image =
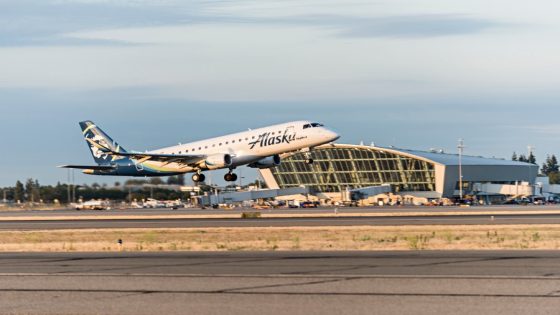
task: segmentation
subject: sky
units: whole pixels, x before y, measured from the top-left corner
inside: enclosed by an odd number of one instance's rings
[[[127,149],[146,150],[292,120],[306,119],[320,121],[342,134],[339,143],[363,143],[415,149],[440,149],[455,153],[458,139],[464,138],[467,154],[510,159],[513,152],[526,153],[531,145],[540,163],[549,154],[559,154],[560,110],[560,25],[558,1],[482,0],[461,1],[419,0],[336,1],[332,0],[235,1],[51,0],[0,1],[0,143],[0,187],[33,177],[45,185],[67,180],[67,170],[56,169],[56,165],[94,163],[76,123],[91,119]],[[94,177],[76,173],[76,183],[123,181],[114,177]],[[254,170],[242,169],[248,181],[256,176]],[[225,171],[216,171],[213,176],[219,179]]]

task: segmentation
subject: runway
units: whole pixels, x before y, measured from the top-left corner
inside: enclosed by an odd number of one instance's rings
[[[116,216],[120,215],[143,216],[176,215],[188,214],[189,215],[207,215],[238,214],[249,211],[258,211],[268,214],[329,214],[334,212],[335,210],[342,215],[347,214],[365,214],[402,213],[429,212],[435,214],[443,212],[459,212],[463,213],[476,212],[492,212],[496,213],[514,211],[560,212],[560,205],[552,205],[539,206],[531,205],[527,206],[511,205],[479,206],[467,207],[450,206],[440,207],[413,206],[390,206],[380,207],[376,206],[360,207],[340,207],[296,208],[292,209],[284,208],[257,210],[250,208],[218,209],[206,208],[207,209],[195,208],[182,208],[174,210],[169,208],[115,209],[99,211],[93,210],[83,210],[79,211],[72,209],[40,210],[31,210],[27,209],[11,211],[0,211],[0,218],[17,216],[26,217],[54,217],[71,215],[76,217],[87,216],[94,214],[97,216]]]
[[[381,226],[404,225],[502,225],[525,224],[560,224],[560,214],[548,214],[495,214],[481,215],[477,214],[451,215],[403,216],[377,216],[373,217],[361,216],[346,216],[342,215],[329,217],[300,217],[266,218],[245,219],[237,218],[145,218],[114,219],[110,218],[96,219],[63,219],[50,218],[46,220],[0,220],[0,230],[46,230],[69,229],[96,229],[111,228],[115,229],[136,228],[198,228],[221,227],[288,227],[301,226],[305,227],[314,226]]]
[[[442,252],[241,252],[209,253],[80,253],[0,254],[0,310],[9,314],[296,314],[438,314],[442,313],[463,314],[556,314],[560,305],[560,253],[555,251],[446,251]]]

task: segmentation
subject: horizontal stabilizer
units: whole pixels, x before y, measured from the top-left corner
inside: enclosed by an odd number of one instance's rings
[[[113,166],[106,166],[98,165],[94,166],[80,165],[62,165],[57,167],[62,168],[81,169],[101,170],[112,170],[116,168]]]

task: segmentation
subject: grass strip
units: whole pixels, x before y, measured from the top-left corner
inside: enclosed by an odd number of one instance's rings
[[[560,225],[511,225],[435,226],[363,226],[341,227],[292,227],[190,228],[164,229],[101,229],[26,231],[0,231],[0,252],[23,252],[34,251],[38,252],[91,251],[183,251],[300,250],[458,250],[537,249],[548,250],[560,248]],[[117,243],[120,238],[122,244]]]

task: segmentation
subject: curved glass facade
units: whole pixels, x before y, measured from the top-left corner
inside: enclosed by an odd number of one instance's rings
[[[318,148],[313,151],[314,164],[309,165],[305,163],[305,156],[302,152],[294,154],[283,159],[281,165],[271,169],[272,173],[280,188],[296,187],[304,185],[321,192],[338,192],[350,189],[387,184],[391,184],[395,192],[404,191],[435,191],[435,175],[434,164],[421,160],[402,155],[386,152],[381,149],[349,147],[329,147],[327,148]]]

